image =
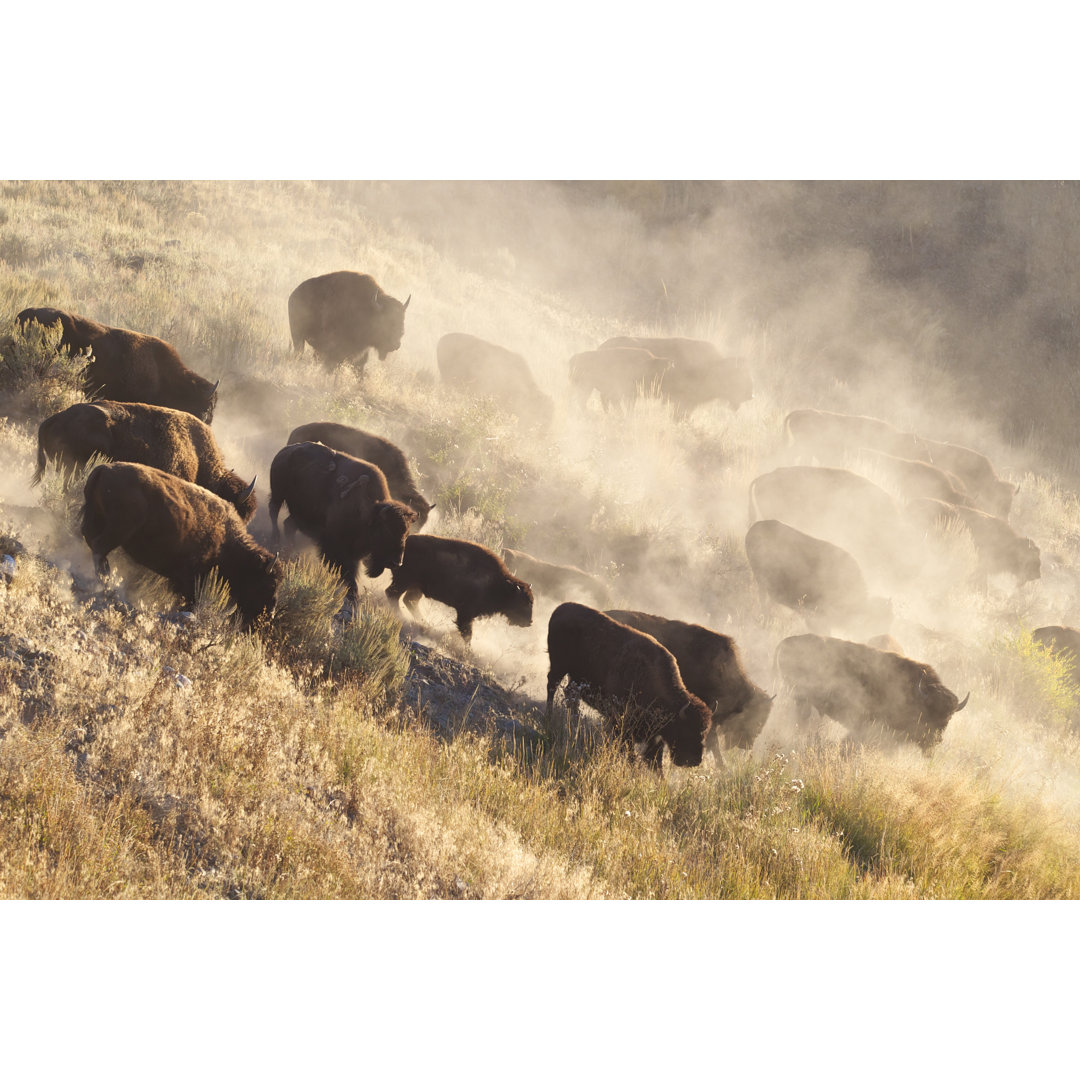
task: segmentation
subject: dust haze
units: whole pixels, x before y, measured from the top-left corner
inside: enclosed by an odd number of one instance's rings
[[[1080,619],[1079,530],[1051,514],[1080,465],[1068,435],[1077,404],[1076,354],[1080,341],[1072,278],[1080,239],[1080,189],[1071,183],[351,182],[295,186],[298,205],[328,199],[333,211],[296,247],[260,248],[260,230],[276,224],[254,185],[248,203],[229,212],[185,186],[176,189],[168,239],[195,266],[201,245],[225,245],[254,264],[243,291],[226,287],[199,311],[178,311],[170,324],[148,323],[137,283],[124,305],[79,301],[87,316],[165,337],[200,375],[222,379],[213,430],[231,469],[259,477],[253,535],[268,546],[267,489],[270,462],[295,425],[335,419],[388,437],[409,455],[425,497],[438,505],[424,531],[523,550],[546,561],[577,566],[607,583],[612,604],[703,624],[736,639],[751,677],[771,694],[780,691],[771,663],[778,641],[807,627],[797,612],[760,602],[743,549],[751,481],[797,459],[783,436],[783,416],[796,407],[874,416],[922,437],[966,445],[987,455],[1002,478],[1020,485],[1008,523],[1042,550],[1041,579],[1020,584],[1003,574],[973,585],[977,558],[966,532],[904,523],[902,574],[896,549],[869,541],[856,556],[871,592],[893,601],[892,633],[910,657],[931,663],[959,697],[971,690],[971,706],[953,719],[937,756],[983,762],[999,752],[983,745],[995,677],[985,658],[992,642],[1025,628]],[[682,336],[706,340],[748,365],[755,396],[735,411],[715,400],[677,421],[666,403],[646,398],[605,411],[596,398],[577,408],[566,383],[568,358],[619,335]],[[348,364],[328,373],[311,355],[291,356],[285,300],[300,280],[338,268],[367,272],[398,300],[412,294],[402,348],[358,377]],[[492,401],[443,389],[434,361],[437,339],[453,330],[470,333],[520,353],[556,409],[550,428],[536,430]],[[532,628],[514,629],[498,616],[475,623],[471,658],[539,703],[545,698],[547,617],[561,598],[537,594]],[[1023,728],[1008,776],[1055,798],[1076,793],[1077,777]],[[415,636],[465,657],[450,610],[425,599],[423,627],[404,618]],[[846,467],[877,483],[903,513],[904,494],[874,461],[855,451],[841,461],[805,462]],[[32,507],[35,495],[14,472],[0,480],[3,502]],[[759,748],[784,727],[786,700],[779,695]],[[30,444],[8,442],[32,471]],[[390,576],[361,585],[382,595]],[[844,528],[881,528],[851,519]]]

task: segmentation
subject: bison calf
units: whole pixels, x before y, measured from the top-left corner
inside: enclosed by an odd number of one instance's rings
[[[85,483],[81,533],[90,548],[98,574],[108,574],[108,554],[119,546],[136,562],[165,577],[186,604],[193,602],[198,583],[216,567],[246,624],[273,610],[283,572],[275,557],[252,539],[233,507],[206,489],[149,466],[131,463],[112,463],[95,467]]]
[[[556,691],[566,677],[580,689],[580,697],[609,720],[621,726],[620,735],[631,748],[644,743],[643,756],[652,768],[661,769],[664,744],[668,745],[674,765],[688,767],[700,765],[713,716],[707,704],[689,691],[683,681],[675,657],[654,638],[587,606],[569,602],[559,605],[550,616],[548,628],[549,671],[547,681],[547,710],[550,715]],[[576,711],[576,700],[572,698],[571,711]]]
[[[877,727],[918,745],[927,755],[939,741],[952,715],[965,707],[970,695],[961,700],[943,685],[932,667],[895,653],[835,638],[807,634],[785,638],[776,649],[776,664],[781,676],[793,691],[798,722],[806,723],[813,707],[855,733],[871,732]]]
[[[351,456],[371,463],[383,472],[392,498],[409,506],[419,516],[415,527],[418,532],[426,522],[434,504],[429,504],[419,491],[406,456],[396,445],[381,437],[346,425],[326,421],[306,424],[296,428],[289,434],[288,443],[317,442]]]
[[[37,466],[32,483],[38,485],[50,458],[65,473],[86,464],[95,453],[115,460],[148,465],[203,487],[232,504],[245,523],[255,515],[254,478],[249,484],[227,468],[209,426],[187,412],[147,404],[100,401],[91,403],[78,403],[45,419],[38,427]]]
[[[774,700],[746,675],[734,638],[698,625],[631,610],[609,610],[605,614],[623,624],[652,636],[675,657],[681,677],[688,691],[704,701],[712,710],[713,722],[709,738],[710,748],[718,752],[721,738],[727,747],[750,749],[767,721]]]
[[[404,557],[399,566],[393,568],[393,580],[385,594],[394,603],[402,597],[411,614],[418,618],[418,602],[423,596],[455,608],[457,628],[466,642],[471,641],[472,622],[479,617],[501,614],[514,626],[527,627],[532,623],[533,597],[530,585],[512,574],[494,552],[478,544],[461,540],[422,534],[408,536],[404,546]]]
[[[501,553],[504,561],[510,570],[527,580],[535,591],[562,600],[575,595],[583,596],[595,603],[606,603],[609,599],[609,590],[603,581],[575,567],[548,563],[519,550],[504,548]]]
[[[280,542],[277,518],[283,503],[290,511],[283,528],[290,543],[297,529],[315,541],[325,562],[338,572],[347,590],[346,604],[354,603],[358,597],[357,577],[361,561],[366,561],[366,575],[376,577],[387,568],[400,566],[409,529],[418,520],[415,510],[391,498],[384,475],[376,466],[318,443],[305,442],[288,445],[278,452],[271,465],[269,511],[275,545]]]

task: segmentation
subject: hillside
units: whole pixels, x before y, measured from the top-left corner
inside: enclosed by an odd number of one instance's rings
[[[530,629],[482,618],[465,648],[446,607],[424,600],[419,624],[382,603],[389,576],[371,582],[355,624],[331,624],[340,595],[310,555],[288,566],[275,624],[241,635],[211,588],[184,618],[158,580],[114,556],[117,574],[102,588],[73,523],[80,491],[63,494],[54,475],[32,488],[36,424],[62,400],[45,391],[5,397],[0,424],[0,550],[16,563],[0,599],[0,895],[21,897],[1074,898],[1080,895],[1080,693],[1064,663],[1031,642],[1032,628],[1080,620],[1080,505],[1071,487],[1069,454],[1051,460],[1023,424],[976,405],[967,379],[968,354],[952,346],[959,286],[936,307],[935,286],[966,250],[935,234],[935,280],[869,254],[872,218],[885,233],[914,214],[889,196],[854,213],[846,239],[830,246],[826,204],[798,238],[799,205],[786,185],[728,191],[720,210],[708,191],[531,184],[75,183],[0,185],[0,339],[10,351],[17,311],[49,304],[167,339],[193,369],[221,383],[213,430],[232,469],[258,478],[252,535],[269,545],[268,465],[295,425],[325,418],[380,433],[405,449],[435,510],[426,532],[523,549],[603,578],[613,602],[707,625],[736,638],[751,676],[777,698],[753,752],[731,751],[699,768],[652,774],[591,727],[570,732],[562,705],[545,720],[546,624],[554,602],[538,595]],[[806,628],[794,611],[761,607],[743,549],[750,481],[789,459],[781,423],[796,406],[876,415],[905,430],[978,448],[1019,488],[1009,522],[1042,550],[1042,578],[1021,586],[995,576],[984,591],[968,583],[973,555],[963,536],[945,537],[947,559],[892,589],[895,637],[969,702],[931,758],[912,748],[852,745],[831,722],[812,738],[794,729],[792,703],[772,667],[777,642]],[[702,336],[749,365],[756,395],[735,413],[716,401],[679,421],[655,399],[612,410],[576,407],[567,388],[567,359],[611,337],[630,333]],[[302,279],[337,268],[362,269],[409,306],[402,348],[358,377],[347,364],[332,372],[290,348],[285,298]],[[447,391],[435,368],[435,342],[448,331],[470,332],[522,353],[555,408],[552,427],[540,433],[485,399]]]

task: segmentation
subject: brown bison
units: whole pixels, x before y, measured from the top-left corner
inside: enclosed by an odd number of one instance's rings
[[[891,496],[869,480],[846,469],[813,466],[787,466],[759,476],[750,484],[749,517],[751,523],[759,519],[775,519],[806,533],[833,543],[854,554],[863,565],[898,578],[912,571],[913,559],[898,506]]]
[[[148,465],[203,487],[232,504],[244,522],[250,521],[256,510],[253,480],[247,484],[234,472],[227,468],[209,426],[187,412],[146,404],[99,401],[91,403],[78,403],[45,419],[38,427],[37,467],[31,483],[38,484],[50,459],[66,474],[87,463],[95,453],[116,460]]]
[[[830,412],[814,409],[798,409],[787,414],[783,426],[787,440],[804,460],[816,459],[823,464],[837,464],[847,455],[865,448],[905,458],[920,457],[915,451],[916,437],[902,432],[890,423],[871,417]]]
[[[935,499],[917,499],[907,504],[908,517],[924,530],[951,523],[959,523],[966,527],[972,538],[977,555],[977,580],[984,588],[989,574],[1011,574],[1020,585],[1041,577],[1041,557],[1039,547],[1030,539],[1019,536],[1007,522],[998,517],[974,508],[951,505]]]
[[[107,326],[74,314],[54,308],[27,308],[17,315],[20,326],[31,320],[43,325],[51,325],[59,321],[62,329],[61,345],[69,346],[72,351],[90,349],[92,357],[84,375],[84,391],[89,396],[102,396],[112,401],[145,403],[185,411],[209,424],[212,419],[217,400],[217,383],[211,383],[186,367],[173,346],[162,340],[145,334]]]
[[[556,690],[567,676],[579,691],[581,699],[621,727],[620,735],[631,748],[644,743],[644,758],[655,770],[662,767],[663,746],[668,745],[674,765],[688,767],[700,765],[713,717],[708,705],[685,687],[675,657],[654,638],[587,606],[569,602],[559,605],[550,616],[548,627],[549,671],[547,681],[547,711],[551,713]],[[573,694],[567,699],[572,713],[577,711],[577,696]]]
[[[773,519],[754,522],[746,534],[745,551],[762,599],[766,597],[803,615],[810,630],[827,634],[836,626],[861,636],[889,627],[892,621],[892,605],[887,599],[869,596],[864,577],[855,559],[841,547],[816,538]]]
[[[711,707],[713,720],[708,742],[718,754],[720,739],[728,747],[750,749],[766,723],[772,706],[772,698],[747,676],[734,639],[705,627],[638,611],[617,609],[604,612],[610,617],[654,638],[676,658],[680,675],[687,690]]]
[[[381,360],[400,347],[404,332],[405,313],[412,295],[403,303],[385,293],[370,275],[349,271],[336,271],[305,280],[293,290],[288,299],[288,312],[293,348],[298,353],[302,352],[306,341],[311,344],[323,364],[331,368],[345,359],[355,358],[361,374],[366,364],[368,349],[374,349]]]
[[[959,478],[978,509],[1004,519],[1008,518],[1014,496],[1019,490],[1019,484],[1014,485],[998,477],[991,462],[983,454],[958,445],[916,437],[916,451],[911,456],[927,461]]]
[[[383,472],[392,498],[407,505],[416,512],[418,518],[415,530],[421,530],[435,504],[429,504],[419,491],[406,456],[396,445],[381,437],[343,424],[325,421],[306,424],[296,428],[289,435],[288,444],[303,442],[319,442],[333,449],[371,463]]]
[[[793,691],[798,722],[805,724],[814,708],[841,724],[854,734],[871,734],[880,729],[917,744],[927,755],[939,741],[952,715],[965,707],[970,695],[961,700],[943,685],[932,667],[895,653],[835,638],[806,634],[783,639],[776,650],[776,662],[780,675]]]
[[[672,360],[655,356],[647,349],[632,347],[606,347],[576,354],[569,360],[569,381],[578,404],[584,407],[594,390],[598,392],[602,407],[606,410],[610,405],[631,404],[639,396],[662,396],[663,377],[673,364]]]
[[[283,502],[290,513],[283,525],[288,543],[292,541],[297,530],[314,540],[324,561],[339,574],[347,590],[346,605],[354,605],[358,597],[357,577],[361,561],[365,561],[367,576],[378,577],[386,568],[400,566],[409,529],[418,520],[415,510],[392,499],[383,473],[376,466],[318,443],[305,442],[288,445],[278,452],[271,465],[269,511],[275,545],[280,542],[277,518]]]
[[[81,530],[94,558],[95,569],[102,575],[109,573],[108,554],[118,546],[136,562],[165,577],[186,605],[194,600],[198,583],[216,568],[247,626],[264,613],[272,613],[283,573],[274,556],[255,542],[232,506],[204,488],[150,466],[121,462],[97,466],[85,483]]]
[[[960,506],[974,506],[973,500],[966,494],[963,483],[958,477],[926,461],[901,458],[878,451],[864,450],[863,455],[871,466],[879,470],[900,492],[905,501],[921,498],[929,498]]]
[[[1032,635],[1033,640],[1043,645],[1052,652],[1060,654],[1068,663],[1070,675],[1074,683],[1080,684],[1080,631],[1074,628],[1061,626],[1046,626],[1033,630]]]
[[[753,383],[749,373],[741,362],[726,358],[710,343],[690,338],[618,337],[604,342],[599,348],[639,348],[647,350],[657,357],[671,361],[671,366],[663,378],[662,396],[673,404],[675,416],[683,416],[700,406],[717,399],[725,401],[731,408],[737,410],[741,404],[753,398]]]
[[[585,597],[595,603],[607,603],[610,599],[609,589],[602,580],[575,567],[555,564],[543,561],[519,550],[504,548],[500,554],[511,571],[527,580],[535,591],[562,600],[574,596]]]
[[[455,609],[457,628],[466,642],[471,641],[472,622],[479,617],[501,614],[514,626],[527,627],[532,623],[533,596],[530,584],[512,575],[498,555],[479,544],[456,539],[420,534],[407,537],[402,562],[393,568],[393,580],[385,595],[395,603],[402,597],[412,616],[419,618],[418,601],[425,596]]]
[[[525,422],[547,428],[553,416],[553,400],[539,389],[524,358],[517,353],[469,334],[456,332],[443,335],[436,344],[437,365],[442,381],[447,385],[469,394],[492,397],[499,405]]]

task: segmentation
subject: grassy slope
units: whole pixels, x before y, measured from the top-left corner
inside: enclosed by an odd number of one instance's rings
[[[194,631],[158,619],[151,589],[136,615],[72,592],[70,570],[88,582],[86,550],[70,536],[39,545],[59,567],[26,556],[0,601],[0,895],[16,896],[1063,897],[1080,895],[1075,696],[1055,662],[1033,648],[1021,628],[1068,620],[1076,600],[1077,501],[1047,476],[1026,475],[1013,522],[1052,556],[1038,588],[979,597],[940,581],[934,605],[916,592],[899,600],[910,651],[935,664],[948,685],[973,695],[934,757],[791,740],[783,695],[753,755],[728,754],[726,767],[654,777],[605,746],[572,740],[557,726],[532,747],[473,732],[442,741],[419,721],[411,701],[397,711],[364,679],[317,680],[276,635],[239,638],[209,603]],[[483,275],[332,190],[313,184],[29,184],[0,190],[0,337],[21,306],[51,303],[168,338],[196,370],[223,381],[215,432],[234,468],[266,477],[269,460],[297,422],[334,418],[386,434],[409,451],[440,511],[428,531],[520,546],[611,575],[616,602],[706,622],[737,637],[754,678],[772,691],[771,650],[800,620],[759,610],[741,551],[748,480],[779,460],[779,424],[791,392],[765,339],[741,338],[762,389],[738,414],[707,408],[680,426],[648,402],[619,415],[574,414],[565,398],[565,358],[613,334],[635,330],[515,278],[512,259]],[[348,369],[330,375],[289,353],[284,299],[299,279],[340,266],[368,270],[394,295],[413,294],[403,348],[360,383]],[[434,342],[447,330],[468,330],[522,351],[557,405],[549,435],[533,440],[491,406],[441,392],[434,371]],[[472,659],[534,701],[542,698],[548,604],[540,602],[530,631],[512,630],[498,619],[477,623]],[[0,426],[0,449],[12,466],[0,481],[4,543],[40,544],[40,528],[15,508],[33,505],[31,426]],[[462,657],[447,609],[425,602],[423,639]],[[620,542],[647,535],[657,556],[632,573]],[[520,718],[543,726],[525,704]],[[264,509],[253,530],[265,536]]]

